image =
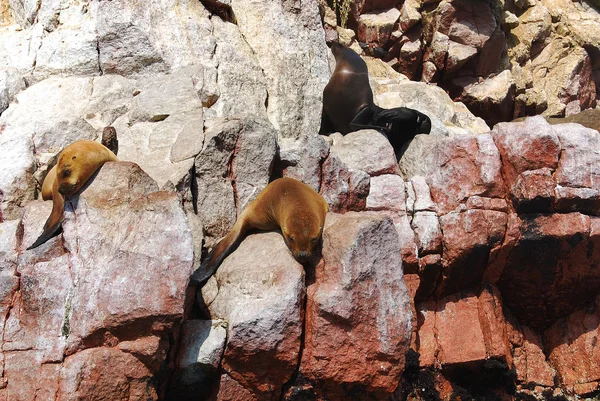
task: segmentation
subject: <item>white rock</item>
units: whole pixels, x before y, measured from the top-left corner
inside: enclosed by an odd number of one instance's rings
[[[181,369],[197,364],[210,366],[216,369],[219,367],[220,362],[225,346],[227,334],[224,321],[220,320],[188,320],[182,325],[181,342],[179,352],[177,359],[177,368]]]

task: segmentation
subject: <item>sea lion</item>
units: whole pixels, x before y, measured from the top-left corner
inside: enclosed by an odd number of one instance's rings
[[[117,134],[115,128],[111,126],[108,126],[103,129],[101,144],[113,152],[115,156],[118,154],[118,141]],[[47,174],[43,181],[42,186],[42,200],[52,200],[52,185],[56,177],[56,163],[50,170]]]
[[[427,134],[431,131],[431,121],[428,116],[416,110],[404,107],[385,109],[374,104],[372,90],[369,83],[367,66],[363,59],[352,50],[337,43],[331,43],[331,50],[336,60],[336,67],[330,79],[323,92],[323,106],[320,133],[325,134],[339,132],[343,135],[362,129],[375,129],[386,135],[397,154],[404,143],[420,133]]]
[[[312,254],[314,248],[321,236],[328,207],[323,197],[309,186],[297,180],[290,178],[279,178],[271,183],[246,207],[237,220],[232,229],[214,248],[198,269],[192,274],[190,284],[200,284],[204,282],[214,274],[224,259],[237,248],[250,229],[269,230],[280,228],[285,242],[294,257],[301,262],[306,261]]]
[[[42,187],[42,196],[44,200],[52,199],[53,203],[52,211],[45,224],[43,232],[33,244],[26,249],[30,250],[45,242],[55,234],[61,226],[63,218],[65,197],[72,195],[79,191],[94,173],[107,161],[117,161],[115,154],[102,144],[89,140],[79,140],[64,148],[58,158],[57,163],[45,177]]]

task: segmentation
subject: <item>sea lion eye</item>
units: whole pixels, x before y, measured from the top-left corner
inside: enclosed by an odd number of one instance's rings
[[[67,170],[64,170],[62,174],[63,178],[65,178],[69,176],[70,176],[71,172],[71,170],[69,169],[65,169]]]
[[[288,239],[290,242],[290,243],[294,243],[295,242],[293,237],[291,236],[289,236]]]
[[[318,238],[319,237],[316,237],[311,239],[311,243],[314,244],[317,242]]]
[[[72,160],[76,159],[76,155],[74,155],[73,157],[72,155]]]

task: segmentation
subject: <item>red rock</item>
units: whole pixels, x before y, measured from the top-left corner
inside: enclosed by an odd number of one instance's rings
[[[468,289],[480,282],[483,276],[489,259],[490,251],[503,242],[507,223],[507,215],[503,212],[475,209],[460,213],[450,213],[440,217],[441,230],[444,234],[443,243],[444,247],[442,277],[436,292],[436,296],[443,296]]]
[[[61,377],[57,399],[70,400],[85,400],[94,399],[99,396],[103,399],[118,401],[126,401],[134,399],[157,399],[157,395],[152,382],[155,378],[145,365],[132,355],[115,349],[107,348],[92,348],[80,352],[65,359],[61,373]]]
[[[222,374],[218,389],[214,395],[210,397],[210,401],[255,401],[270,400],[267,397],[263,398],[240,385],[240,384],[226,374]]]
[[[552,170],[548,167],[536,170],[529,170],[520,174],[511,189],[511,193],[516,210],[521,213],[542,212],[551,212],[556,200],[555,191],[556,183],[552,174]]]
[[[4,352],[4,372],[3,376],[6,380],[4,389],[0,390],[0,396],[3,400],[18,401],[28,401],[38,399],[52,400],[57,399],[61,366],[60,364],[41,364],[40,362],[44,359],[43,352],[32,350],[20,350],[22,351]]]
[[[560,382],[564,384],[568,390],[580,395],[592,393],[600,389],[600,345],[597,340],[600,335],[600,296],[596,298],[589,307],[576,311],[552,325],[545,333],[544,340],[546,347],[549,351],[549,359],[556,369]]]
[[[542,117],[528,118],[524,122],[512,123],[499,123],[493,129],[491,134],[503,160],[502,171],[509,185],[514,185],[518,175],[526,171],[547,168],[555,170],[558,164],[561,147],[556,129],[545,121]]]
[[[418,333],[419,341],[420,367],[432,366],[483,363],[491,357],[510,365],[511,358],[504,318],[501,307],[502,303],[496,290],[492,289],[482,291],[478,296],[472,293],[449,296],[438,301],[426,301],[417,305],[419,328]]]
[[[539,385],[549,387],[554,385],[555,372],[544,354],[542,341],[539,335],[526,326],[522,325],[514,325],[508,320],[507,330],[511,345],[513,360],[517,376],[517,381],[521,384],[530,387],[534,385]]]
[[[435,289],[442,269],[442,264],[441,255],[437,254],[424,255],[419,260],[419,269],[418,273],[419,281],[419,285],[413,296],[414,299],[419,300],[425,299],[431,295]]]
[[[306,327],[304,350],[301,361],[300,373],[315,386],[316,391],[331,400],[354,399],[360,394],[382,397],[391,395],[398,385],[404,366],[404,355],[408,348],[410,339],[410,304],[407,290],[402,277],[401,261],[398,255],[399,243],[397,233],[391,221],[386,218],[353,213],[342,215],[329,215],[323,237],[323,258],[315,270],[315,282],[307,291]]]
[[[572,312],[588,301],[595,295],[600,284],[600,272],[595,267],[600,259],[600,235],[598,218],[588,216],[577,213],[568,214],[536,215],[521,215],[520,234],[510,251],[498,285],[505,303],[520,321],[538,331],[552,324],[555,320]]]

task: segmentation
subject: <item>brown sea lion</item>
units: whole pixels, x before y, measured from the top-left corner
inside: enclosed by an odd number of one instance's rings
[[[63,218],[65,197],[72,195],[79,191],[94,173],[107,161],[118,161],[117,157],[110,150],[100,143],[89,140],[79,140],[66,147],[60,154],[56,164],[47,175],[42,186],[42,196],[44,200],[52,199],[53,203],[52,211],[44,226],[43,232],[38,238],[28,249],[32,249],[47,241],[60,229]]]
[[[106,147],[116,155],[118,154],[118,141],[117,134],[115,128],[111,126],[108,126],[103,129],[101,144]],[[42,200],[52,200],[52,185],[55,179],[56,175],[56,163],[49,171],[44,179],[42,186]]]
[[[367,66],[363,59],[352,50],[337,43],[331,43],[331,50],[336,60],[336,66],[331,78],[323,92],[323,106],[320,133],[325,134],[339,132],[343,135],[362,129],[375,129],[385,134],[392,145],[397,154],[403,144],[419,133],[428,134],[431,129],[431,121],[428,116],[416,110],[404,107],[400,107],[392,109],[384,109],[374,104],[372,91],[369,83]]]
[[[301,262],[307,260],[312,254],[314,248],[321,236],[328,207],[323,197],[309,186],[297,180],[290,178],[280,178],[268,184],[255,200],[249,204],[239,217],[228,235],[219,242],[201,265],[192,275],[190,284],[200,284],[204,282],[214,274],[225,257],[235,250],[250,229],[267,230],[272,230],[280,228],[286,244],[295,258]]]

